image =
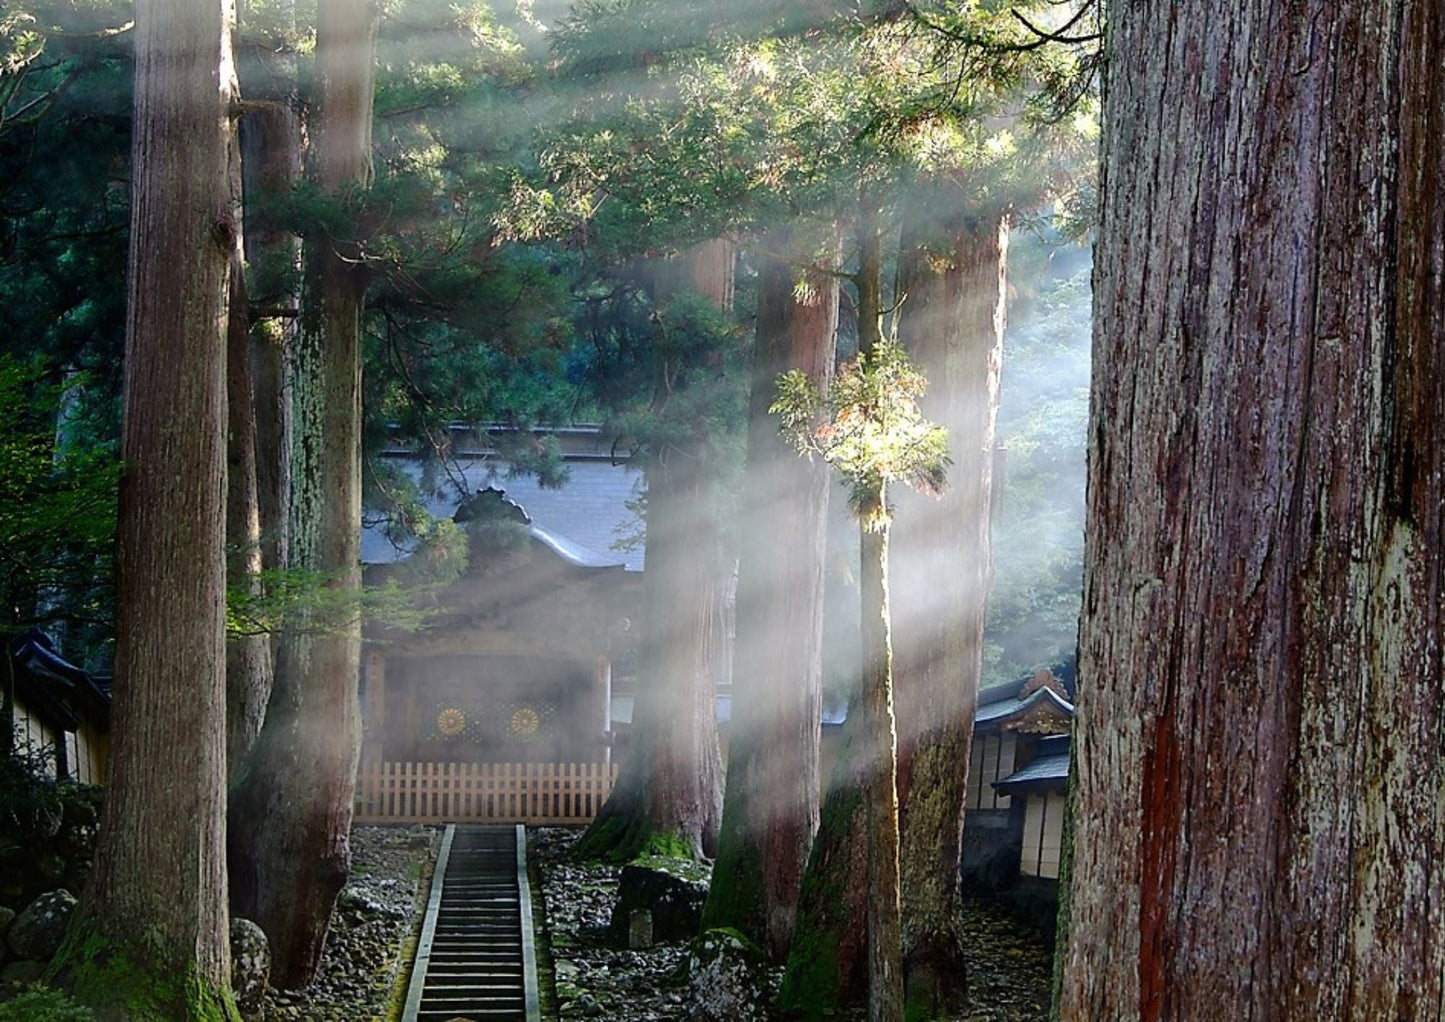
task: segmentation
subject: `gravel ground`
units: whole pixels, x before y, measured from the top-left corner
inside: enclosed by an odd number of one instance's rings
[[[570,862],[566,855],[579,833],[558,827],[528,831],[538,913],[539,960],[542,964],[544,1017],[562,1020],[602,1019],[606,1022],[683,1022],[687,1017],[686,988],[682,972],[685,944],[663,944],[643,952],[610,947],[606,935],[620,868]],[[359,827],[352,833],[353,871],[329,933],[319,978],[301,992],[268,991],[262,1012],[248,1017],[248,1022],[299,1020],[306,1022],[384,1022],[389,1002],[399,1004],[406,986],[401,963],[409,961],[440,836],[440,828]],[[1037,1022],[1047,1016],[1051,951],[1041,936],[1013,921],[1004,910],[978,901],[965,906],[973,1006],[957,1022]]]
[[[556,994],[555,1007],[562,1022],[578,1019],[603,1019],[609,1022],[683,1022],[687,1018],[686,991],[680,970],[685,954],[684,944],[664,944],[647,951],[628,951],[609,946],[606,933],[620,868],[569,862],[565,855],[578,834],[558,828],[543,828],[529,832],[530,849],[547,914],[546,931],[551,941]],[[1014,921],[1002,908],[973,900],[964,907],[971,975],[972,1007],[958,1022],[1037,1022],[1048,1015],[1052,949],[1040,935]]]
[[[540,878],[555,981],[555,1009],[561,1020],[600,1018],[612,1022],[674,1022],[685,1018],[685,989],[680,968],[686,952],[684,944],[660,944],[646,951],[622,950],[609,945],[606,934],[621,868],[568,862],[565,856],[579,833],[559,828],[540,828],[529,832],[529,853]]]
[[[359,1022],[385,1019],[388,1002],[393,996],[403,955],[409,955],[424,909],[426,887],[439,843],[440,828],[357,826],[352,833],[352,876],[342,893],[328,933],[318,978],[303,991],[267,991],[261,1013],[248,1016],[248,1022],[299,1020],[307,1022]]]

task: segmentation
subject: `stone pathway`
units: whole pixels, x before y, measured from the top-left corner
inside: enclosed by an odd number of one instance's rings
[[[542,969],[551,968],[555,991],[544,989],[544,1017],[569,1022],[596,1018],[610,1022],[684,1022],[687,1016],[686,987],[681,971],[686,952],[683,944],[664,944],[643,952],[609,947],[606,934],[620,868],[569,862],[565,855],[578,834],[560,827],[530,830],[529,848],[545,917],[538,931]],[[359,827],[353,833],[354,871],[328,937],[320,977],[309,989],[299,992],[268,991],[262,1012],[248,1016],[248,1022],[379,1022],[396,987],[403,945],[414,940],[421,913],[420,892],[425,891],[440,829]],[[972,901],[966,907],[965,930],[969,944],[973,1006],[955,1022],[1038,1022],[1047,1017],[1052,951],[1039,934],[1021,927],[1000,907]]]

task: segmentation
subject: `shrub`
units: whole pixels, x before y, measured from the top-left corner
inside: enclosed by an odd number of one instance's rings
[[[0,1022],[95,1022],[95,1016],[90,1010],[78,1004],[67,994],[60,991],[39,987],[32,987],[13,999],[0,1003]]]

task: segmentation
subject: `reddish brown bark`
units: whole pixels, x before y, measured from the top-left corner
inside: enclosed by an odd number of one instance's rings
[[[225,807],[224,551],[225,531],[225,335],[229,266],[234,238],[228,179],[229,104],[235,88],[230,61],[230,9],[222,2],[140,0],[136,15],[136,65],[122,456],[127,467],[121,485],[118,525],[116,680],[110,777],[97,857],[71,939],[52,969],[87,1003],[102,1009],[105,1017],[192,1018],[236,1017],[230,1004],[224,861]]]
[[[899,733],[899,785],[905,969],[909,1006],[939,1015],[963,1006],[966,968],[959,936],[962,836],[975,707],[981,668],[986,599],[992,576],[990,532],[994,437],[1003,331],[1006,233],[1001,215],[969,218],[955,215],[944,220],[912,225],[905,233],[899,262],[900,338],[930,386],[920,405],[929,419],[949,428],[949,487],[940,498],[899,492],[889,566],[894,594],[894,681]]]
[[[818,823],[824,563],[829,472],[822,460],[803,460],[779,434],[776,419],[768,410],[776,396],[778,375],[791,369],[801,369],[820,391],[826,390],[833,371],[839,288],[837,278],[804,271],[779,257],[764,257],[759,268],[756,335],[751,373],[747,459],[739,571],[733,705],[722,831],[704,925],[739,929],[781,961],[787,954],[800,885]],[[771,236],[767,247],[782,252],[791,250],[791,231]],[[810,286],[796,289],[800,277]]]
[[[583,839],[580,854],[626,859],[646,851],[697,856],[714,852],[721,813],[722,772],[717,743],[709,637],[715,627],[719,564],[710,540],[716,499],[705,469],[699,470],[689,452],[675,451],[649,467],[643,635],[638,654],[639,683],[630,748],[613,793]]]
[[[1304,7],[1242,2],[1111,5],[1099,237],[1084,617],[1082,622],[1073,900],[1061,1006],[1064,1019],[1436,1019],[1445,993],[1445,908],[1438,896],[1445,859],[1442,638],[1445,447],[1445,152],[1444,11],[1434,2],[1360,0]]]
[[[610,797],[577,846],[577,854],[625,860],[645,851],[714,855],[722,810],[722,775],[714,707],[723,614],[725,559],[721,551],[716,520],[720,504],[714,438],[696,436],[659,443],[646,462],[647,496],[642,638],[638,653],[639,682],[628,754]],[[697,287],[704,275],[698,266],[653,271],[654,299],[664,303],[672,286]],[[729,276],[728,283],[699,287],[699,293],[719,295],[731,290],[732,262],[703,247],[704,265]],[[659,355],[653,407],[660,413],[671,398],[670,369],[665,356]]]
[[[339,621],[305,622],[283,641],[266,722],[233,803],[237,817],[230,864],[237,910],[265,929],[273,954],[272,983],[279,987],[302,987],[315,974],[336,897],[348,874],[353,785],[360,740],[358,685],[360,634],[356,612]],[[366,279],[356,251],[331,238],[317,238],[308,257],[308,301],[295,349],[293,465],[289,537],[291,565],[318,572],[327,586],[337,589],[339,607],[354,599],[360,584],[360,327]],[[334,195],[369,183],[375,10],[367,0],[322,0],[318,9],[315,175],[321,187]]]

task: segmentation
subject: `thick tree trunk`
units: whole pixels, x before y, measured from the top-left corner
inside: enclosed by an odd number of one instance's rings
[[[239,65],[244,96],[264,104],[248,111],[239,121],[246,214],[244,235],[246,260],[251,267],[252,316],[251,359],[255,412],[258,501],[263,561],[268,568],[285,568],[289,562],[287,548],[290,468],[291,417],[289,380],[300,299],[301,241],[278,223],[277,208],[301,177],[302,136],[295,57],[286,48],[290,40],[274,41],[255,40]],[[270,4],[269,21],[294,28],[294,4]]]
[[[960,867],[967,775],[982,656],[986,599],[992,575],[990,532],[993,454],[1003,330],[1006,233],[999,215],[916,227],[905,234],[900,260],[900,338],[930,386],[920,405],[929,419],[949,428],[950,488],[939,498],[899,492],[888,567],[894,595],[894,686],[899,728],[899,784],[905,973],[909,1007],[936,1017],[963,1006],[966,972],[958,930],[960,915]]]
[[[639,678],[629,750],[612,795],[576,847],[576,855],[624,861],[645,852],[696,857],[715,854],[722,811],[722,775],[715,716],[715,690],[721,637],[724,557],[720,553],[716,522],[720,502],[710,438],[698,437],[653,453],[647,467],[643,642],[639,652]],[[654,300],[667,299],[667,289],[677,284],[716,298],[731,289],[732,262],[703,246],[704,266],[728,275],[729,281],[708,286],[701,266],[660,269],[653,275]],[[666,385],[659,380],[653,399],[659,405],[670,399]]]
[[[826,390],[833,371],[839,290],[836,277],[809,276],[805,292],[794,289],[800,270],[778,258],[765,258],[760,266],[748,429],[748,456],[741,535],[732,727],[721,836],[704,925],[737,928],[766,948],[778,962],[787,954],[802,876],[818,824],[824,570],[829,469],[823,461],[801,459],[779,433],[776,419],[768,410],[776,395],[778,375],[800,368],[820,391]],[[790,249],[790,232],[776,232],[768,245],[778,252]]]
[[[1445,146],[1445,8],[1423,0],[1352,0],[1311,6],[1190,2],[1110,5],[1096,306],[1084,616],[1081,643],[1074,885],[1061,1011],[1065,1019],[1437,1019],[1445,992],[1445,758],[1445,684],[1441,661],[1445,528]]]
[[[229,587],[259,597],[262,559],[256,466],[256,428],[249,346],[249,320],[239,246],[233,252],[230,268],[231,303],[227,327],[228,480],[226,521],[227,581]],[[227,726],[227,781],[240,776],[242,764],[261,728],[271,687],[271,654],[269,637],[262,634],[228,635],[226,647]]]
[[[335,621],[305,623],[284,640],[266,722],[234,804],[241,813],[231,863],[238,911],[259,923],[269,937],[273,956],[272,983],[281,987],[301,987],[315,974],[335,900],[347,876],[354,776],[360,738],[358,686],[360,629],[354,608]],[[313,295],[297,336],[290,547],[291,564],[321,573],[343,608],[360,590],[360,330],[365,279],[354,264],[355,253],[340,251],[334,239],[318,238],[308,261],[308,285]],[[368,183],[375,12],[366,0],[323,0],[318,9],[316,155],[318,184],[331,193]]]
[[[867,908],[868,886],[866,828],[859,768],[864,717],[859,698],[851,699],[835,770],[820,812],[820,823],[802,880],[791,943],[777,1001],[785,1016],[816,1020],[833,1018],[867,1000]]]
[[[821,824],[804,876],[795,927],[779,997],[780,1006],[805,1018],[823,1018],[857,1005],[866,994],[870,1021],[903,1019],[903,989],[896,722],[894,718],[887,594],[887,534],[869,529],[885,525],[886,497],[880,481],[876,494],[856,493],[854,510],[861,519],[861,674],[858,698],[850,704],[846,738],[821,816]],[[882,238],[871,217],[859,226],[858,310],[860,354],[871,354],[882,342],[883,301],[881,284]]]
[[[708,637],[715,624],[719,569],[712,535],[716,501],[706,469],[687,452],[676,451],[649,466],[644,588],[645,614],[638,666],[642,688],[637,695],[630,747],[614,793],[579,844],[578,855],[628,859],[645,852],[695,857],[714,852],[721,813],[722,770],[718,751]]]
[[[236,1019],[230,996],[225,873],[225,696],[224,659],[226,347],[228,272],[235,234],[228,180],[229,104],[234,94],[229,4],[188,0],[140,0],[136,16],[136,71],[122,456],[125,462],[118,522],[116,683],[110,780],[99,847],[80,913],[51,972],[106,1019]]]

